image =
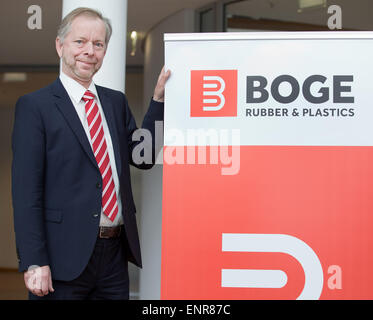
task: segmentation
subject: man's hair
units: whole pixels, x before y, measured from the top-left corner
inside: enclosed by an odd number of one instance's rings
[[[107,46],[111,36],[112,32],[112,28],[110,20],[102,15],[100,12],[93,9],[84,7],[80,7],[75,9],[65,16],[62,21],[59,27],[57,32],[57,36],[63,44],[65,36],[70,32],[72,22],[76,17],[81,16],[88,16],[94,18],[98,18],[104,22],[106,30],[105,42],[106,46]]]

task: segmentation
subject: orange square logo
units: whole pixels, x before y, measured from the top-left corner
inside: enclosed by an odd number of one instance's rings
[[[191,70],[191,117],[237,117],[237,70]]]

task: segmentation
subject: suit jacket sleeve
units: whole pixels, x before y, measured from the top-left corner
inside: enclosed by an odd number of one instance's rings
[[[153,167],[157,155],[156,153],[160,150],[156,150],[155,122],[160,121],[162,122],[162,127],[163,129],[164,109],[164,103],[155,101],[156,100],[151,99],[148,110],[144,118],[142,125],[143,132],[137,131],[136,138],[134,134],[138,129],[134,118],[128,106],[127,100],[125,97],[126,113],[126,125],[128,137],[128,145],[129,157],[131,165],[141,169],[149,169]],[[132,157],[140,150],[151,156],[150,159],[144,155],[144,162],[140,163]],[[139,136],[142,136],[141,140],[139,140]],[[136,151],[135,148],[139,148]]]
[[[44,216],[44,177],[45,155],[45,135],[43,123],[37,103],[38,102],[29,95],[20,98],[16,104],[14,124],[12,139],[13,160],[12,165],[12,195],[13,203],[17,253],[19,265],[19,271],[25,271],[31,265],[37,265],[41,266],[49,264],[45,237]]]

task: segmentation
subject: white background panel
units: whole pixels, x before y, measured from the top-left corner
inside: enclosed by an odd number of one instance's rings
[[[373,69],[371,61],[373,54],[373,33],[360,32],[350,33],[344,39],[341,32],[329,32],[327,39],[324,33],[312,33],[312,39],[299,32],[294,39],[294,33],[283,34],[261,33],[263,39],[258,38],[257,33],[243,35],[245,39],[237,39],[237,34],[233,34],[234,40],[229,39],[230,33],[224,34],[225,39],[210,40],[208,35],[200,37],[188,34],[188,40],[166,40],[165,47],[166,67],[172,71],[172,76],[166,85],[165,116],[165,145],[180,145],[180,141],[174,137],[174,129],[179,130],[186,138],[188,129],[240,130],[240,145],[296,145],[369,146],[373,145]],[[190,117],[191,70],[232,70],[238,70],[237,99],[237,117]],[[269,98],[265,103],[246,104],[246,76],[257,75],[266,77],[268,81],[267,90],[275,77],[285,74],[290,75],[297,79],[300,85],[300,94],[294,102],[289,104],[282,104],[276,101],[269,94]],[[329,86],[329,101],[321,104],[313,104],[305,100],[302,94],[302,83],[308,77],[317,74],[328,78],[324,84],[316,83],[312,86],[312,92],[316,93],[320,87]],[[354,109],[354,117],[330,117],[291,116],[291,109],[296,108],[300,109],[307,108],[341,108]],[[355,97],[355,103],[333,103],[333,75],[354,75],[354,82],[342,83],[352,87],[352,92],[342,94]],[[246,117],[246,108],[285,108],[289,109],[289,117]],[[285,84],[279,88],[285,96],[289,91],[289,87]],[[190,144],[185,137],[185,144]]]

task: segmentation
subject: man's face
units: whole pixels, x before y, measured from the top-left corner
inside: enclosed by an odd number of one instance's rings
[[[78,16],[72,22],[70,31],[65,37],[62,44],[59,38],[56,39],[56,49],[62,61],[62,71],[75,80],[84,85],[89,85],[93,76],[101,67],[106,51],[106,46],[105,41],[106,31],[104,22],[97,18],[82,16]]]

